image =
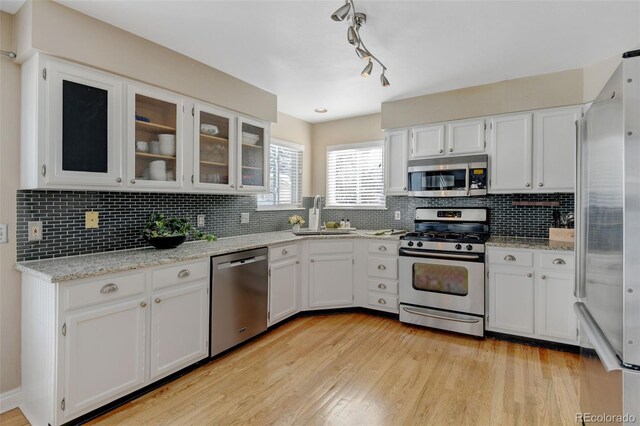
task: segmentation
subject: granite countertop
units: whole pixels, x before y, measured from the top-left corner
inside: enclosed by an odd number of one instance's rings
[[[491,236],[485,243],[486,246],[499,247],[505,247],[529,249],[543,250],[574,251],[574,242],[568,242],[556,241],[543,238],[529,238],[505,236]]]
[[[50,282],[62,282],[166,264],[201,259],[233,252],[252,249],[260,247],[271,246],[304,240],[329,239],[373,239],[398,240],[401,235],[369,235],[374,231],[358,230],[348,234],[334,235],[319,235],[297,236],[290,231],[271,232],[222,238],[212,242],[198,241],[186,243],[175,249],[159,250],[152,247],[42,260],[22,262],[16,264],[16,269],[22,272],[28,273]]]

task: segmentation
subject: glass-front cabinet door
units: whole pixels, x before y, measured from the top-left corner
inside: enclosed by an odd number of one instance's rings
[[[269,145],[270,131],[269,126],[266,122],[240,117],[239,116],[238,121],[238,190],[243,191],[252,191],[254,192],[265,191],[268,185],[267,180],[268,176],[266,172],[269,158]]]
[[[236,138],[235,115],[217,108],[196,103],[194,107],[194,157],[193,184],[195,188],[218,190],[235,190],[236,184],[235,162],[236,154]]]
[[[128,185],[134,187],[165,188],[178,188],[183,186],[183,134],[182,130],[183,100],[179,97],[158,89],[130,85],[128,89],[128,136],[127,140],[128,164]]]
[[[48,117],[46,121],[46,163],[38,166],[46,184],[101,186],[117,187],[122,185],[121,141],[122,135],[122,83],[117,79],[105,74],[75,65],[49,60],[42,69],[42,77],[46,86]]]

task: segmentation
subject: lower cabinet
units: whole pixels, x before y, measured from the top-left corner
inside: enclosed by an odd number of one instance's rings
[[[488,270],[487,295],[487,330],[503,333],[569,344],[578,344],[578,322],[572,306],[576,300],[573,294],[573,253],[538,250],[494,248],[489,247],[487,252]]]
[[[315,255],[310,259],[309,270],[309,307],[313,308],[334,307],[338,307],[352,305],[354,297],[353,288],[353,269],[354,263],[353,256],[350,252],[349,254],[329,255]]]
[[[269,306],[268,322],[270,326],[300,311],[299,302],[300,280],[300,262],[297,257],[287,259],[274,262],[270,265]]]

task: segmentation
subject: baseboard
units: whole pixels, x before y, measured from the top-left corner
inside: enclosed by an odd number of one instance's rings
[[[5,412],[16,408],[20,405],[21,399],[21,388],[19,387],[14,389],[0,394],[0,414]]]

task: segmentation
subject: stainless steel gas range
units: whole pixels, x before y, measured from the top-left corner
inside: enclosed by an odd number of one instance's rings
[[[485,289],[484,244],[489,235],[488,210],[483,208],[417,208],[415,216],[415,231],[401,237],[400,253],[400,320],[404,322],[478,336],[484,336]]]

